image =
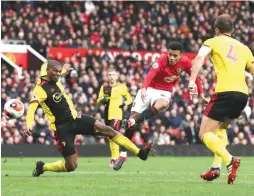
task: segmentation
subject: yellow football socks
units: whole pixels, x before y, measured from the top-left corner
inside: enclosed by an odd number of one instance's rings
[[[46,163],[43,167],[43,171],[47,171],[58,172],[67,172],[66,168],[65,167],[65,161],[63,160],[59,161],[58,161],[51,163]]]
[[[112,141],[113,141],[119,145],[123,147],[129,151],[136,155],[138,154],[140,149],[126,137],[121,134],[119,134],[113,138]]]
[[[114,142],[115,141],[109,140],[109,144],[111,153],[111,159],[117,159],[119,156],[119,145]]]
[[[223,143],[219,137],[215,135],[216,134],[212,132],[208,132],[204,134],[202,140],[204,143],[211,151],[220,156],[227,166],[228,165],[229,165],[231,161],[232,157],[226,149]]]
[[[221,140],[225,148],[228,144],[228,140],[227,133],[226,129],[217,129],[215,133],[217,137],[219,137]],[[214,154],[214,160],[212,166],[214,168],[220,168],[221,166],[222,158],[216,154]]]

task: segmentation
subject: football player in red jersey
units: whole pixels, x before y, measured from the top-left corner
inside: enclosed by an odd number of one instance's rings
[[[122,125],[126,130],[125,134],[130,140],[132,136],[133,130],[131,130],[134,126],[139,124],[155,115],[159,112],[167,110],[169,106],[172,92],[175,85],[179,79],[182,72],[186,71],[190,76],[192,64],[190,59],[186,56],[182,55],[183,49],[183,45],[179,42],[172,42],[169,46],[167,55],[161,55],[153,65],[145,78],[143,82],[142,87],[138,92],[132,106],[131,113],[129,120],[124,119]],[[126,152],[122,151],[113,168],[116,170],[119,170],[126,159]],[[202,86],[199,78],[196,79],[197,90],[200,97],[206,104],[208,101],[204,96]]]

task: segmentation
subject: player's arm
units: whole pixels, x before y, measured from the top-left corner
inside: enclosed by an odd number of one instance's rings
[[[249,67],[249,70],[250,72],[253,76],[254,78],[254,63],[253,61]]]
[[[201,81],[199,77],[197,76],[195,83],[197,87],[197,92],[199,96],[202,100],[203,102],[208,103],[209,101],[204,95],[203,93],[203,89]],[[192,65],[190,60],[188,59],[186,63],[186,72],[190,75],[191,75]],[[191,98],[192,100],[192,95]]]
[[[46,100],[47,96],[46,92],[41,87],[37,85],[34,90],[33,93],[33,95],[29,104],[29,105],[26,118],[26,123],[27,129],[25,130],[23,130],[25,135],[31,135],[31,130],[32,132],[34,118],[35,112],[39,104],[45,100]]]
[[[150,85],[155,77],[159,74],[161,67],[160,57],[152,66],[148,73],[144,79],[143,84],[142,82],[141,93],[141,99],[144,101],[146,97],[146,90]]]
[[[149,87],[154,78],[157,76],[160,71],[160,62],[158,59],[152,66],[148,73],[144,79],[143,83],[142,84],[142,88],[146,88]]]
[[[122,108],[126,105],[128,105],[132,103],[133,101],[131,96],[128,91],[127,87],[124,85],[123,86],[123,97],[126,99],[124,103],[119,106],[121,108]]]
[[[26,121],[27,128],[28,129],[24,130],[24,132],[27,136],[30,135],[31,135],[32,127],[33,129],[33,124],[34,120],[35,112],[39,104],[38,102],[31,102],[29,105],[27,112]]]
[[[73,68],[71,68],[71,65],[66,63],[63,65],[62,73],[61,71],[61,76],[66,76],[69,72],[73,70]]]
[[[200,49],[198,53],[198,54],[193,61],[192,66],[191,74],[189,84],[189,88],[190,94],[196,95],[196,87],[197,89],[196,82],[197,76],[202,66],[205,59],[211,52],[211,48],[205,45],[203,45]]]
[[[99,95],[97,100],[96,103],[99,104],[104,104],[106,100],[104,96],[105,96],[104,93],[104,86],[102,85],[100,89]]]

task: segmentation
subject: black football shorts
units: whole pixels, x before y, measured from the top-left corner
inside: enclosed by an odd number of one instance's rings
[[[211,100],[205,110],[204,115],[210,118],[218,121],[223,122],[227,120],[232,120],[238,118],[241,114],[241,113],[247,104],[248,100],[248,95],[245,94],[240,92],[230,91],[228,92],[224,92],[214,93],[214,94]]]
[[[76,119],[72,119],[60,125],[57,125],[57,129],[55,132],[55,139],[57,143],[58,150],[62,153],[63,157],[71,156],[72,155],[76,153],[74,141],[75,141],[75,137],[77,134],[88,135],[93,135],[95,134],[94,130],[94,126],[96,119],[90,116],[85,115],[81,115],[81,117],[77,117]]]

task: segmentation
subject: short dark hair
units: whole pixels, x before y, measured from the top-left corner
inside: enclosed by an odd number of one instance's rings
[[[61,66],[63,65],[59,62],[55,60],[51,60],[51,59],[47,61],[47,68],[52,68],[56,65],[61,65]]]
[[[179,50],[182,54],[183,50],[183,45],[179,42],[173,42],[169,44],[168,49],[175,50]]]
[[[222,33],[231,33],[233,30],[233,21],[231,20],[231,16],[228,14],[223,14],[219,16],[218,16],[215,21],[214,24],[214,28],[218,28],[221,34]]]

